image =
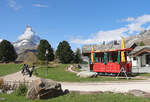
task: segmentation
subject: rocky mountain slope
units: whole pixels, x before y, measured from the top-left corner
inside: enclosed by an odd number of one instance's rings
[[[150,30],[145,30],[136,35],[127,37],[125,39],[125,43],[127,48],[131,47],[135,42],[136,46],[137,44],[138,46],[141,41],[145,44],[143,45],[150,45]],[[112,49],[120,49],[121,47],[121,40],[117,41],[115,45],[114,41],[110,41],[110,42],[104,45],[103,44],[99,45],[93,45],[92,46],[94,46],[94,49],[97,50]],[[82,45],[82,52],[85,53],[89,51],[90,50],[91,50],[91,45],[84,45],[83,47]]]
[[[130,36],[125,39],[125,40],[127,44],[132,43],[138,43],[142,41],[145,45],[150,45],[150,30],[145,30],[141,32],[137,35],[133,36]]]

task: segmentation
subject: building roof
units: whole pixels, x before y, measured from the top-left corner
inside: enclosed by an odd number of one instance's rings
[[[139,52],[145,49],[148,50],[150,50],[150,46],[138,46],[134,48],[130,53],[130,55],[134,55]]]

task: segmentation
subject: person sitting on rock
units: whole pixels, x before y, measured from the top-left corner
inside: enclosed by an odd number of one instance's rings
[[[81,69],[82,68],[78,63],[78,69]]]
[[[32,66],[32,68],[29,74],[29,75],[31,78],[35,67],[35,66]]]
[[[23,76],[26,69],[26,65],[25,63],[22,69],[21,74],[22,72]]]
[[[28,65],[26,67],[26,71],[27,75],[31,73],[30,72]]]

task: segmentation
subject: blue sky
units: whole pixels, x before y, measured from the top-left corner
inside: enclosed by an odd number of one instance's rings
[[[92,44],[99,43],[102,41],[107,41],[115,39],[120,39],[120,36],[125,36],[134,35],[144,29],[150,29],[150,0],[0,0],[0,39],[6,39],[10,41],[16,41],[18,37],[22,34],[26,26],[30,25],[36,33],[38,35],[42,38],[48,40],[54,48],[57,48],[58,43],[63,40],[67,40],[70,44],[73,50],[85,44]]]

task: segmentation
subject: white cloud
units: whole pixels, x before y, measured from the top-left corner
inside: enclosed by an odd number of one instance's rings
[[[129,22],[136,20],[132,17],[128,17],[127,19],[123,19],[122,21]]]
[[[0,43],[1,42],[4,40],[0,39]]]
[[[138,33],[143,30],[146,29],[150,28],[150,26],[146,27],[143,27],[143,25],[149,23],[150,21],[150,15],[142,15],[144,16],[140,16],[136,18],[131,17],[127,17],[129,18],[122,20],[129,23],[123,26],[125,27],[123,27],[116,29],[105,31],[102,30],[95,34],[90,38],[86,39],[82,39],[78,38],[74,39],[71,40],[71,43],[80,44],[96,44],[101,42],[104,41],[118,40],[121,39],[121,36],[125,36],[124,37],[134,34]]]
[[[144,15],[142,16],[135,18],[137,19],[133,18],[135,19],[129,22],[131,23],[127,25],[127,26],[129,30],[130,35],[131,34],[136,31],[137,32],[139,32],[145,29],[147,29],[141,26],[149,22],[150,22],[150,15]]]
[[[22,8],[22,6],[17,4],[18,3],[14,0],[8,0],[8,6],[13,9],[16,10],[18,10]]]
[[[48,8],[48,5],[38,4],[34,4],[31,6],[35,7],[46,8]]]
[[[106,41],[107,42],[108,41],[115,40],[119,40],[121,36],[125,36],[126,35],[125,32],[129,29],[125,28],[119,28],[121,29],[117,29],[106,31],[100,31],[96,34],[94,34],[92,38],[86,39],[88,40],[78,39],[78,38],[71,41],[71,43],[82,44],[97,44],[101,42]]]

